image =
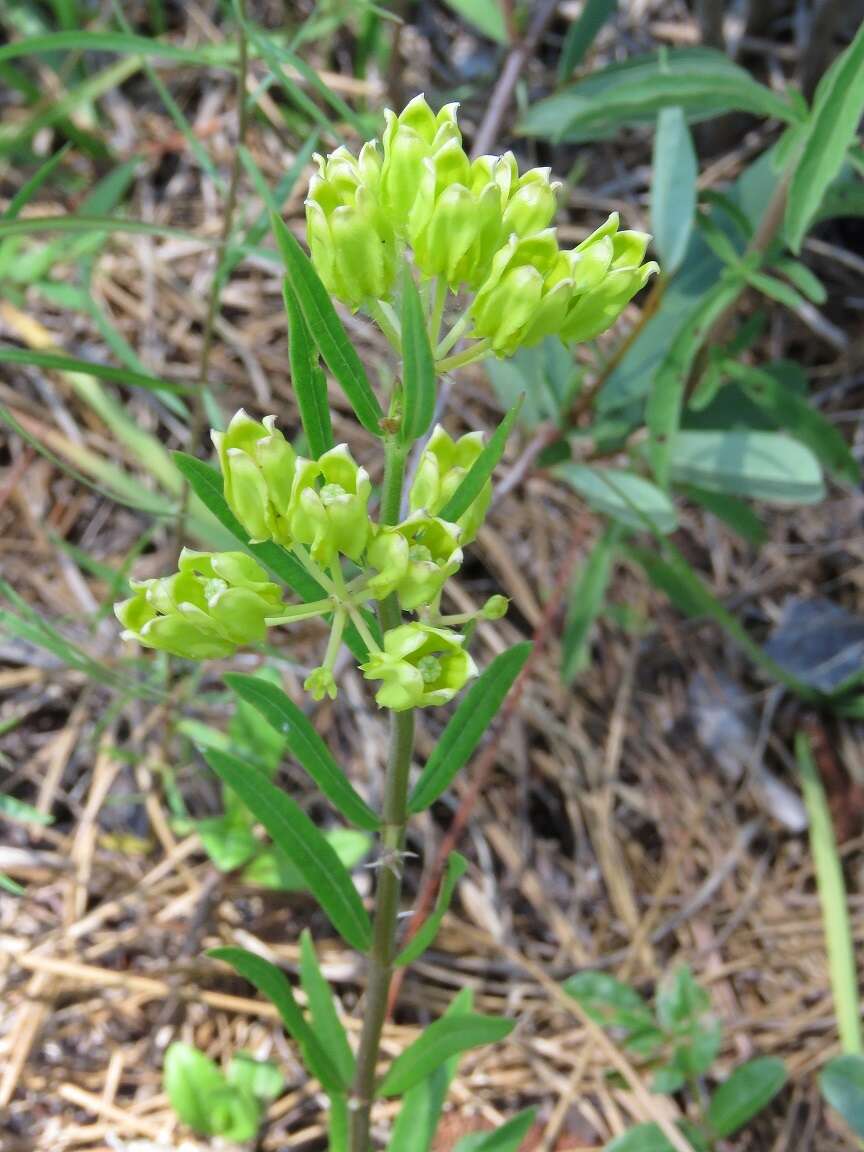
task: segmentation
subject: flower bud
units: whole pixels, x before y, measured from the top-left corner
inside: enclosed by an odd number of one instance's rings
[[[424,510],[434,517],[444,508],[483,449],[483,433],[479,432],[468,433],[455,442],[441,426],[437,424],[421,457],[409,494],[409,507],[411,512]],[[484,518],[491,499],[491,482],[487,481],[476,498],[457,522],[461,530],[460,545],[467,545],[474,539]]]
[[[262,422],[252,420],[242,408],[234,415],[225,433],[214,431],[210,434],[218,453],[223,477],[225,500],[253,541],[274,539],[284,544],[291,544],[286,520],[293,484],[296,455],[292,447],[275,425],[276,416],[266,416]]]
[[[450,143],[461,153],[461,137],[456,120],[456,104],[445,105],[437,114],[433,112],[421,93],[412,100],[398,116],[389,110],[385,110],[386,125],[382,140],[384,157],[381,173],[381,198],[384,209],[398,230],[404,229],[417,197],[417,188],[424,161],[435,156]]]
[[[612,325],[632,298],[658,269],[656,262],[641,263],[651,236],[637,231],[618,231],[619,217],[614,212],[606,222],[570,253],[573,294],[560,334],[562,339],[569,342],[589,340],[600,334]]]
[[[487,621],[495,621],[505,617],[509,607],[509,599],[502,595],[492,595],[485,603],[482,607],[479,614],[480,618]]]
[[[423,511],[418,511],[396,527],[379,527],[367,549],[367,564],[378,571],[368,585],[371,596],[380,599],[397,591],[401,608],[406,612],[431,603],[440,592],[447,578],[457,571],[462,561],[462,552],[459,546],[460,530],[458,526],[436,518]]]
[[[523,238],[513,235],[495,257],[488,277],[476,295],[471,311],[474,321],[473,335],[491,340],[492,350],[499,356],[510,356],[520,347],[533,345],[560,330],[571,298],[572,284],[566,265],[562,265],[554,231],[548,230]]]
[[[134,597],[115,605],[115,614],[124,627],[123,639],[136,639],[142,646],[163,650],[187,659],[219,658],[232,654],[238,645],[260,643],[266,635],[266,618],[279,614],[281,595],[279,587],[268,580],[266,572],[249,556],[241,552],[201,553],[183,549],[179,562],[179,571],[172,576],[132,583]]]
[[[347,445],[341,444],[326,452],[317,461],[298,459],[291,501],[290,520],[291,534],[295,540],[310,547],[313,560],[330,566],[339,552],[358,562],[366,546],[370,528],[367,508],[371,487],[368,473],[353,460]]]
[[[307,238],[313,263],[328,291],[355,310],[366,300],[385,299],[392,295],[397,275],[398,255],[395,231],[380,202],[381,155],[373,143],[366,143],[357,159],[343,146],[327,157],[316,156],[319,172],[311,179],[306,203]]]
[[[385,633],[382,652],[374,653],[361,669],[366,679],[384,681],[374,697],[378,705],[396,711],[442,704],[452,699],[477,672],[473,659],[464,648],[464,637],[454,631],[414,622],[402,625]]]
[[[331,699],[336,699],[338,691],[332,670],[324,665],[313,670],[304,682],[304,689],[309,692],[315,701],[322,701],[326,695]]]

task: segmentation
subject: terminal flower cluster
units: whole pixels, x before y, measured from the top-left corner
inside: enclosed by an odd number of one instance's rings
[[[398,324],[392,304],[405,251],[410,248],[419,282],[430,298],[431,330],[440,371],[494,354],[502,357],[554,335],[569,343],[591,339],[608,329],[658,266],[654,262],[643,263],[649,235],[620,229],[617,212],[575,249],[561,249],[552,225],[559,186],[544,167],[520,173],[513,153],[470,160],[463,148],[454,103],[434,113],[421,94],[397,116],[388,110],[382,141],[366,143],[357,157],[343,146],[327,157],[316,156],[319,171],[312,179],[306,204],[308,241],[315,268],[331,293],[354,310],[364,308],[398,344]],[[464,291],[473,297],[442,339],[440,330],[448,295]],[[464,337],[470,341],[463,350],[450,354]]]

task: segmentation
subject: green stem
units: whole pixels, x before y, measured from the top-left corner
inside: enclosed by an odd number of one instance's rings
[[[276,626],[293,623],[325,614],[334,610],[334,602],[332,598],[319,600],[289,607],[280,615],[266,618],[266,626]]]
[[[377,324],[395,352],[401,355],[401,336],[397,319],[392,309],[385,302],[377,300],[367,301],[366,308],[369,314]]]
[[[845,885],[830,812],[808,737],[804,732],[797,732],[795,745],[796,757],[801,777],[802,790],[809,817],[811,849],[821,905],[832,992],[842,1048],[846,1054],[861,1054],[862,1042],[857,974],[854,947],[848,912]]]
[[[481,360],[487,357],[491,352],[491,342],[488,338],[475,343],[456,355],[437,361],[436,366],[436,372],[442,374]]]
[[[471,324],[472,318],[468,312],[465,312],[453,325],[448,333],[438,345],[435,351],[435,358],[437,360],[443,357],[455,346]]]
[[[349,1152],[370,1152],[370,1119],[382,1033],[386,1016],[397,946],[396,935],[402,883],[401,854],[404,850],[409,778],[414,738],[414,716],[412,711],[391,712],[390,743],[382,809],[382,830],[379,840],[381,860],[375,897],[372,947],[369,955],[365,1009],[351,1100]],[[388,525],[399,521],[407,448],[390,438],[386,445],[386,462],[380,509],[380,522]],[[398,626],[402,619],[396,595],[391,595],[378,605],[382,633]]]

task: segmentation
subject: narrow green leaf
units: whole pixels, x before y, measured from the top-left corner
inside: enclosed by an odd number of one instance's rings
[[[836,1057],[827,1063],[820,1074],[820,1088],[825,1099],[840,1115],[858,1137],[864,1138],[864,1058],[860,1055],[849,1054]]]
[[[837,58],[819,83],[807,125],[807,132],[801,156],[795,167],[790,184],[785,217],[786,238],[791,248],[797,252],[829,186],[841,170],[849,148],[855,141],[864,106],[864,22],[849,47]]]
[[[799,396],[789,390],[781,379],[769,372],[737,361],[728,360],[724,365],[724,371],[740,383],[746,394],[780,426],[809,448],[830,473],[846,484],[857,485],[861,478],[861,468],[843,436],[820,412]]]
[[[112,32],[97,32],[82,29],[30,36],[0,46],[0,61],[29,56],[40,56],[64,51],[105,52],[166,59],[181,63],[205,65],[212,67],[231,67],[237,50],[229,45],[208,45],[196,48],[189,48],[151,37]]]
[[[51,176],[65,158],[72,143],[68,143],[62,147],[45,161],[33,175],[25,182],[14,196],[0,218],[7,220],[15,219],[23,208]]]
[[[328,1152],[349,1152],[349,1130],[350,1114],[346,1095],[334,1095],[330,1096],[329,1102],[328,1125]]]
[[[656,375],[646,408],[646,420],[650,434],[649,455],[656,480],[663,489],[668,485],[670,456],[679,426],[686,384],[697,355],[720,315],[736,300],[743,290],[743,281],[723,276],[704,297],[697,310],[680,328],[677,335],[665,355]]]
[[[457,882],[467,872],[468,862],[459,852],[452,852],[448,857],[446,870],[434,909],[411,940],[399,954],[394,962],[398,966],[404,966],[412,963],[422,955],[434,940],[444,916],[449,907]]]
[[[272,218],[272,226],[290,285],[311,335],[322,357],[339,383],[359,420],[367,430],[379,437],[383,434],[380,424],[383,413],[368,380],[360,358],[348,338],[327,292],[320,280],[311,261],[280,217],[274,214]]]
[[[558,67],[558,79],[561,84],[567,80],[584,59],[602,27],[617,10],[617,0],[587,0],[578,18],[571,23],[566,33]]]
[[[746,70],[734,64],[723,52],[704,48],[682,48],[636,56],[600,69],[530,107],[520,121],[519,130],[526,135],[569,141],[604,138],[613,135],[622,125],[651,122],[662,107],[681,107],[689,118],[698,119],[732,110],[746,111],[791,122],[800,115],[791,103],[754,80]]]
[[[613,468],[594,467],[569,461],[556,466],[553,471],[583,496],[590,506],[630,528],[666,534],[676,530],[678,522],[675,506],[666,494],[653,483],[636,474]]]
[[[224,783],[231,787],[267,830],[276,846],[292,861],[333,925],[353,948],[365,952],[371,941],[371,925],[366,911],[349,874],[333,848],[295,801],[268,780],[259,770],[228,754],[215,749],[207,749],[204,754],[208,763]]]
[[[411,794],[409,808],[410,813],[418,813],[430,806],[447,788],[472,755],[531,653],[531,644],[525,641],[498,655],[465,694],[438,741]]]
[[[519,414],[523,400],[521,396],[504,417],[450,499],[438,515],[443,519],[456,522],[477,497],[502,457],[509,434]]]
[[[628,1130],[616,1138],[605,1147],[604,1152],[675,1152],[674,1148],[659,1126],[653,1123],[645,1123]]]
[[[24,364],[60,371],[77,372],[131,387],[138,387],[153,391],[166,391],[176,393],[190,393],[194,391],[194,385],[168,381],[119,367],[90,361],[57,353],[25,348],[2,346],[0,350],[0,362]]]
[[[344,1027],[337,1013],[333,995],[329,986],[320,969],[311,935],[308,929],[304,929],[301,935],[300,948],[300,977],[302,986],[307,998],[311,1023],[315,1034],[334,1063],[343,1084],[347,1087],[352,1081],[355,1068],[355,1059]]]
[[[823,785],[807,734],[800,730],[796,735],[795,750],[804,801],[808,811],[810,844],[821,908],[831,988],[838,1029],[844,1053],[860,1056],[864,1050],[860,1012],[855,943],[850,920],[846,886],[831,813]]]
[[[378,817],[354,789],[307,717],[282,689],[257,677],[239,674],[226,674],[225,681],[240,698],[254,706],[271,726],[283,735],[292,753],[336,809],[349,821],[366,830],[376,831],[380,823]]]
[[[458,1067],[458,1054],[447,1060],[428,1077],[413,1087],[405,1094],[388,1143],[388,1152],[430,1152],[438,1129],[442,1110],[450,1085]],[[445,1017],[463,1015],[473,1009],[473,994],[470,987],[464,987],[450,1002],[445,1012]]]
[[[534,1123],[536,1116],[536,1109],[530,1108],[521,1112],[492,1132],[472,1134],[461,1139],[455,1147],[454,1152],[518,1152]]]
[[[429,1075],[451,1057],[467,1050],[500,1041],[510,1034],[516,1022],[505,1019],[468,1013],[463,1015],[443,1017],[433,1023],[402,1053],[395,1059],[377,1091],[377,1096],[386,1097],[401,1095]]]
[[[292,382],[311,455],[316,458],[333,447],[334,443],[327,390],[326,378],[318,363],[318,356],[300,307],[287,279],[283,283],[283,293],[289,328],[289,352]]]
[[[507,29],[499,0],[445,0],[446,5],[484,35],[500,44],[504,45],[508,43]]]
[[[732,1074],[713,1094],[706,1115],[707,1122],[719,1137],[724,1138],[732,1135],[765,1108],[783,1087],[787,1079],[787,1071],[782,1059],[775,1057],[760,1057],[752,1060],[736,1068]]]
[[[0,816],[15,822],[45,826],[52,824],[54,819],[49,813],[43,813],[33,806],[5,793],[0,793]]]
[[[567,614],[562,640],[562,658],[561,675],[564,682],[569,685],[588,665],[590,633],[604,605],[606,592],[613,568],[620,531],[613,525],[604,531],[593,548],[584,566],[572,582],[569,593]]]
[[[408,264],[404,268],[402,280],[402,313],[401,320],[403,371],[403,415],[400,438],[406,443],[411,443],[426,434],[434,416],[436,388],[436,377],[434,357],[430,344],[420,297]]]
[[[292,987],[286,975],[279,967],[262,957],[245,949],[236,947],[220,947],[209,951],[208,956],[227,963],[242,977],[254,986],[278,1011],[286,1030],[297,1044],[306,1067],[328,1092],[339,1092],[342,1087],[342,1080],[329,1054],[314,1031],[310,1027],[294,996]]]
[[[680,267],[687,249],[694,224],[697,200],[698,163],[692,139],[683,110],[678,107],[661,109],[658,115],[653,152],[651,198],[651,228],[654,246],[665,275],[671,275]]]

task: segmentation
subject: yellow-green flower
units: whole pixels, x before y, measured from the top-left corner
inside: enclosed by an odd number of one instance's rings
[[[225,433],[213,431],[211,435],[220,460],[226,501],[253,541],[274,539],[286,545],[291,543],[286,518],[292,493],[296,455],[292,447],[275,425],[276,416],[266,416],[262,422],[251,419],[242,408],[234,415]]]
[[[417,623],[408,623],[384,633],[383,651],[373,654],[361,668],[365,679],[383,681],[374,698],[379,706],[396,711],[442,704],[452,699],[477,672],[473,659],[464,648],[464,638],[453,630]]]
[[[433,516],[438,515],[455,492],[483,449],[483,432],[469,433],[454,441],[441,425],[437,425],[421,457],[409,494],[409,507],[412,512],[424,510]],[[457,521],[461,531],[460,544],[464,546],[474,539],[484,518],[491,499],[491,482],[487,481],[474,501]]]
[[[393,225],[380,200],[382,157],[375,144],[370,142],[364,145],[357,159],[343,146],[327,157],[316,156],[319,171],[311,180],[306,201],[307,235],[311,256],[322,281],[333,295],[355,310],[368,300],[389,298],[393,291],[398,269],[398,248]]]
[[[445,105],[436,115],[432,110],[421,93],[410,102],[398,116],[390,110],[385,110],[386,127],[383,136],[383,163],[381,173],[381,199],[385,212],[398,230],[405,228],[417,197],[417,189],[425,161],[436,158],[443,150],[452,156],[461,150],[461,136],[456,119],[457,103]]]
[[[367,550],[367,564],[378,572],[369,583],[368,590],[373,597],[382,598],[395,591],[398,595],[401,608],[406,611],[430,604],[440,592],[447,578],[458,570],[462,561],[462,552],[459,544],[460,530],[458,526],[434,517],[423,511],[417,511],[397,526],[378,528]]]
[[[297,462],[290,509],[290,528],[293,539],[309,547],[314,560],[329,566],[340,553],[358,562],[365,549],[370,529],[367,507],[371,488],[368,473],[353,460],[347,445],[341,444],[323,454],[317,461],[301,459]]]
[[[268,580],[266,572],[249,556],[241,552],[201,553],[184,548],[179,561],[179,571],[172,576],[131,583],[135,593],[131,598],[115,605],[115,614],[124,627],[123,639],[134,639],[143,646],[163,650],[184,658],[197,660],[229,656],[239,645],[260,643],[266,635],[266,618],[277,615],[281,605],[280,588]]]
[[[560,333],[562,340],[572,342],[589,340],[607,330],[615,321],[629,302],[659,268],[655,261],[642,263],[650,236],[642,231],[618,231],[619,215],[613,212],[606,222],[575,249],[571,256],[571,266],[574,285],[571,302]],[[602,267],[603,275],[598,274]]]
[[[551,181],[549,167],[531,169],[520,175],[517,162],[511,151],[501,156],[480,156],[471,163],[470,186],[478,194],[486,185],[493,184],[498,188],[501,218],[500,243],[504,242],[512,235],[523,237],[547,228],[553,220],[557,206],[557,193],[561,183]]]

